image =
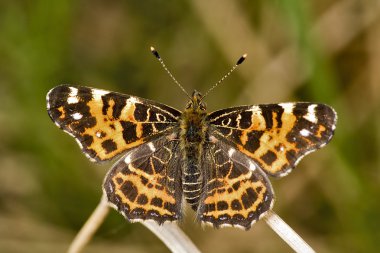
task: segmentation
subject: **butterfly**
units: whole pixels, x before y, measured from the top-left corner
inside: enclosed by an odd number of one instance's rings
[[[303,102],[241,106],[223,109],[208,113],[202,96],[198,91],[193,92],[183,112],[163,104],[139,97],[88,87],[61,85],[50,90],[47,95],[47,108],[49,116],[58,127],[75,138],[84,154],[93,162],[101,162],[120,157],[107,174],[103,183],[103,190],[110,205],[121,213],[129,221],[153,220],[160,224],[169,221],[175,221],[183,219],[183,209],[186,202],[194,210],[199,221],[217,227],[233,226],[248,229],[271,209],[274,203],[274,193],[268,176],[279,177],[287,175],[305,155],[326,145],[333,136],[337,118],[336,111],[327,105]]]

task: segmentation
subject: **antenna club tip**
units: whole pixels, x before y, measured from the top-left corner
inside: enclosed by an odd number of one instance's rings
[[[236,65],[239,65],[244,62],[244,61],[247,57],[247,54],[246,53],[242,55],[237,62]]]
[[[150,49],[152,53],[156,58],[160,59],[160,57],[158,53],[154,47],[152,46],[151,45]]]

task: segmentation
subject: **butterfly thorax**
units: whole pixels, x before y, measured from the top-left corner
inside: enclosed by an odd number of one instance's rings
[[[204,177],[200,162],[201,155],[203,151],[203,146],[205,142],[208,128],[208,124],[206,121],[206,108],[204,104],[201,100],[202,96],[196,91],[194,91],[191,99],[181,117],[180,122],[180,145],[182,154],[182,158],[184,162],[182,170],[182,182],[184,197],[194,210],[198,205],[199,197],[204,184]]]

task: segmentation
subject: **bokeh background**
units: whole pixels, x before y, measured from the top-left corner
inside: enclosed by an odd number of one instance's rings
[[[111,164],[96,165],[88,161],[72,138],[58,129],[47,116],[45,97],[48,90],[61,83],[79,84],[131,94],[165,103],[179,109],[185,106],[186,97],[170,79],[150,52],[149,47],[154,45],[176,77],[189,92],[195,89],[204,92],[223,76],[243,53],[249,53],[246,62],[206,98],[209,111],[236,105],[293,101],[310,101],[330,104],[337,110],[339,117],[336,135],[328,146],[304,159],[288,177],[272,180],[277,197],[274,210],[318,252],[378,252],[380,236],[380,153],[380,2],[376,0],[320,0],[302,1],[292,0],[222,1],[218,0],[168,1],[102,1],[98,0],[62,1],[35,0],[31,1],[0,1],[0,252],[65,252],[70,242],[96,206],[101,196],[101,185],[104,176]],[[248,232],[230,228],[217,230],[202,227],[194,223],[194,214],[189,210],[181,227],[203,252],[293,252],[262,220]],[[168,252],[165,246],[143,226],[126,222],[122,216],[112,211],[84,252]]]

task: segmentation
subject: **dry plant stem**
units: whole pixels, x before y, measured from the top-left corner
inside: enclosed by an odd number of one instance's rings
[[[298,234],[279,217],[275,212],[271,211],[269,211],[267,215],[266,215],[264,219],[269,226],[296,252],[301,253],[311,253],[315,252]]]
[[[70,246],[69,245],[68,253],[78,253],[82,251],[82,250],[88,243],[94,234],[103,222],[105,218],[109,212],[109,206],[105,196],[103,195],[100,202],[94,211],[74,239]]]
[[[173,253],[201,253],[198,249],[176,224],[172,223],[168,223],[163,225],[159,225],[153,221],[145,221],[141,223],[154,233]],[[81,252],[88,243],[94,234],[103,222],[108,213],[110,209],[105,195],[103,195],[101,200],[95,210],[79,232],[71,244],[68,250],[68,253],[77,253]]]
[[[173,253],[200,253],[200,251],[175,223],[166,223],[162,225],[158,225],[155,221],[148,220],[141,223],[154,233]],[[101,224],[102,224],[110,209],[105,195],[103,195],[100,202],[95,210],[79,232],[71,244],[68,250],[68,253],[79,253],[88,243]],[[297,252],[304,253],[308,253],[315,252],[310,246],[275,213],[273,211],[269,211],[267,215],[264,219],[271,228],[293,249]]]
[[[152,231],[173,253],[200,253],[199,249],[195,246],[192,242],[175,223],[166,223],[162,225],[158,225],[155,221],[148,220],[141,223]]]

